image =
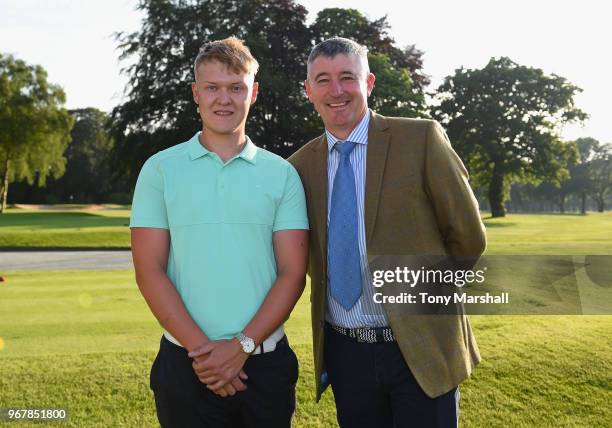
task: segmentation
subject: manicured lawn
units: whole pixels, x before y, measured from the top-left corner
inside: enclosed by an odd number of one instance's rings
[[[156,426],[152,394],[148,387],[148,373],[158,345],[161,331],[136,288],[133,273],[129,271],[58,271],[54,272],[2,272],[8,281],[0,283],[0,407],[67,407],[71,416],[66,426]],[[465,427],[487,427],[610,426],[612,411],[612,316],[471,316],[483,359],[472,378],[461,387],[461,425]],[[487,254],[612,254],[612,213],[590,214],[586,216],[564,215],[510,215],[503,219],[486,219],[489,243]],[[0,246],[63,246],[120,247],[129,245],[129,211],[70,212],[9,210],[6,215],[0,215]],[[294,421],[295,427],[331,427],[336,426],[332,392],[325,393],[322,403],[314,404],[308,288],[287,325],[288,336],[300,360],[297,409]],[[10,426],[39,426],[43,424],[14,423]]]
[[[8,281],[0,284],[0,335],[3,339],[3,348],[0,352],[0,407],[64,407],[70,410],[69,426],[154,426],[156,422],[152,395],[148,387],[148,373],[158,345],[160,329],[137,291],[132,271],[63,272],[5,272]],[[612,358],[609,339],[612,335],[612,318],[604,316],[482,316],[471,318],[484,360],[471,379],[462,386],[461,419],[463,426],[530,426],[607,426],[612,409]],[[295,427],[331,427],[336,425],[332,394],[327,392],[322,403],[314,405],[308,298],[308,289],[287,324],[288,335],[301,364]]]
[[[528,254],[551,255],[595,255],[612,254],[612,212],[604,213],[589,213],[585,216],[570,214],[511,214],[503,218],[494,219],[483,216],[487,228],[488,244],[487,254],[514,254],[523,255]]]
[[[130,244],[129,230],[128,226],[130,211],[126,209],[121,209],[90,211],[48,211],[17,209],[12,208],[0,215],[0,248],[125,248],[129,248]]]
[[[585,216],[569,214],[564,215],[546,214],[511,214],[504,218],[492,219],[483,213],[487,229],[489,242],[487,254],[539,254],[543,255],[578,254],[612,254],[612,211],[603,214],[591,213]],[[15,209],[8,209],[5,214],[0,215],[0,248],[75,248],[129,248],[130,242],[128,225],[130,212],[126,209],[90,211],[46,211]]]

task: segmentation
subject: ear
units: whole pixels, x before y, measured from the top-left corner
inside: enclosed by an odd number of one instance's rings
[[[191,86],[194,102],[197,104],[199,104],[199,102],[197,90],[197,85],[195,82],[191,84]]]
[[[251,96],[251,105],[254,104],[257,98],[258,92],[258,86],[259,88],[258,82],[254,81]]]
[[[376,78],[374,74],[373,73],[369,73],[367,77],[367,95],[370,96],[372,91],[373,90]]]
[[[309,100],[312,104],[311,94],[312,92],[312,88],[310,83],[308,79],[307,78],[304,82],[306,93]]]

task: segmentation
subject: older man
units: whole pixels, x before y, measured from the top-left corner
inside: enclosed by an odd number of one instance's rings
[[[413,315],[406,306],[376,303],[367,256],[403,255],[478,256],[484,251],[486,239],[477,204],[469,185],[466,171],[439,124],[430,120],[383,117],[368,109],[367,100],[374,87],[375,75],[369,72],[366,48],[348,39],[332,37],[315,46],[309,56],[306,86],[307,95],[324,122],[325,133],[307,144],[289,159],[297,169],[305,188],[311,229],[310,264],[309,269],[312,282],[312,321],[317,392],[319,399],[329,379],[335,396],[340,427],[456,427],[458,419],[458,384],[468,377],[481,358],[467,318],[463,315]]]

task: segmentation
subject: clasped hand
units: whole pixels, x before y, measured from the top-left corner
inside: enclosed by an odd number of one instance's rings
[[[205,344],[189,353],[189,357],[193,358],[192,365],[196,374],[201,382],[206,384],[208,388],[220,396],[225,397],[229,395],[233,395],[238,391],[245,391],[246,385],[242,382],[249,377],[241,370],[249,355],[243,352],[239,342],[235,339],[230,340],[223,340],[211,341]]]

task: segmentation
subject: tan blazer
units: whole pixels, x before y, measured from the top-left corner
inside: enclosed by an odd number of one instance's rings
[[[373,113],[369,127],[366,169],[365,210],[365,229],[368,255],[432,255],[479,256],[486,247],[485,231],[479,214],[478,205],[469,185],[467,172],[459,158],[453,150],[443,129],[437,122],[430,120],[389,118]],[[404,358],[415,378],[428,396],[436,397],[449,391],[467,378],[480,360],[479,351],[466,315],[410,315],[403,313],[401,304],[385,304],[385,311]],[[325,134],[308,143],[289,158],[301,177],[306,193],[310,226],[309,274],[311,279],[312,324],[317,400],[323,392],[320,380],[323,369],[324,323],[327,283],[327,213],[328,209],[327,142]]]

